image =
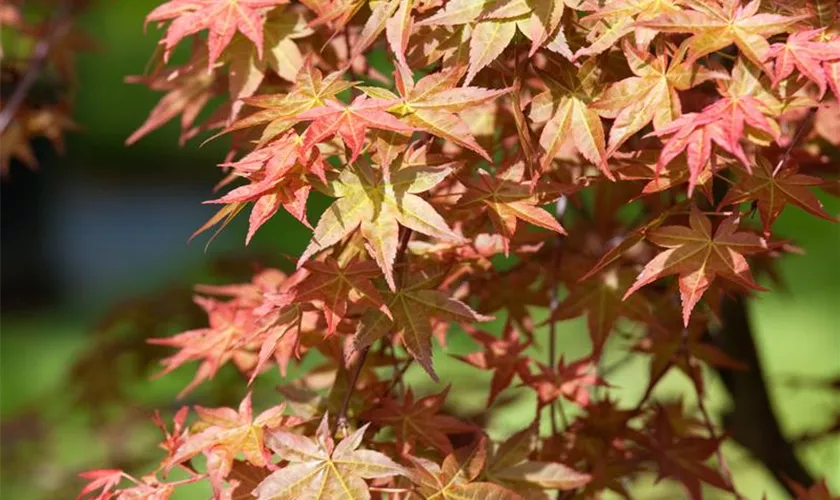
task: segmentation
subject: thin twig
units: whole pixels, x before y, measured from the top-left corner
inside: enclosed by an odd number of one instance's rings
[[[359,377],[366,360],[370,347],[369,345],[361,350],[357,363],[350,376],[348,389],[342,401],[337,420],[337,425],[339,432],[346,434],[346,430],[350,428],[347,421],[347,411]],[[399,269],[398,280],[400,287],[404,286],[405,272],[405,256],[410,238],[412,234],[412,230],[406,228],[403,233],[397,253],[395,265],[395,269]]]
[[[808,114],[799,125],[797,130],[788,146],[773,171],[772,176],[775,177],[780,170],[786,165],[792,152],[792,151],[802,137],[808,125],[816,113],[816,108],[811,108]]]
[[[55,12],[50,22],[47,35],[38,40],[34,48],[32,57],[26,72],[15,88],[12,94],[0,112],[0,133],[4,132],[14,118],[20,107],[24,102],[29,91],[36,81],[46,65],[46,61],[54,43],[68,32],[71,23],[69,18],[70,10],[70,2],[64,1]]]
[[[353,394],[361,372],[366,360],[369,350],[369,345],[361,350],[358,360],[350,376],[348,389],[344,396],[339,412],[337,420],[337,427],[340,434],[347,435],[346,431],[349,427],[347,420],[347,412],[350,400]]]
[[[553,319],[559,305],[559,299],[557,291],[556,269],[559,261],[560,246],[561,240],[557,239],[555,247],[552,252],[551,267],[548,274],[549,278],[549,297],[550,301],[549,308],[549,365],[552,373],[556,373],[557,367],[557,363],[556,359],[557,355],[556,323]],[[550,403],[550,417],[552,432],[553,435],[557,434],[557,425],[555,413],[555,402]]]

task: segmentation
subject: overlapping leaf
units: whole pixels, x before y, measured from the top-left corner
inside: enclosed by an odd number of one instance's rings
[[[635,76],[620,81],[609,86],[592,106],[596,110],[604,117],[616,119],[610,131],[608,155],[617,150],[619,146],[649,123],[653,122],[654,129],[658,130],[682,115],[682,108],[678,91],[684,91],[712,78],[722,76],[702,67],[698,67],[684,61],[684,51],[679,51],[669,59],[662,48],[654,55],[639,51],[627,42],[623,48],[630,68]]]
[[[318,428],[315,439],[279,429],[266,437],[266,443],[282,460],[286,460],[290,463],[266,478],[253,493],[259,500],[297,500],[303,498],[317,500],[365,500],[372,498],[365,480],[406,474],[403,468],[382,453],[365,449],[359,449],[367,426],[363,426],[336,444],[329,429],[328,416],[324,415]]]
[[[461,178],[468,191],[458,202],[459,208],[469,210],[478,205],[485,207],[494,227],[502,236],[505,243],[505,253],[508,254],[510,241],[516,232],[518,219],[562,234],[566,233],[555,217],[549,212],[539,206],[549,200],[540,199],[534,191],[532,183],[524,181],[524,163],[518,162],[496,177],[485,171],[479,171],[477,179]]]
[[[564,6],[564,0],[517,0],[509,1],[487,0],[453,0],[434,15],[417,23],[418,26],[450,26],[469,25],[469,35],[469,64],[465,84],[469,84],[477,74],[481,70],[497,59],[513,39],[518,29],[532,41],[531,55],[551,37],[557,37]]]
[[[451,230],[445,221],[432,206],[417,195],[432,188],[446,177],[452,170],[451,166],[435,167],[411,165],[396,169],[391,175],[390,181],[383,178],[383,171],[374,169],[361,161],[345,168],[338,177],[327,185],[327,193],[338,198],[322,215],[315,229],[312,241],[303,254],[299,262],[303,263],[313,254],[334,245],[358,228],[367,243],[367,250],[383,271],[391,289],[396,290],[393,267],[399,241],[399,225],[403,226],[423,234],[444,240],[457,241],[463,239]]]
[[[262,58],[263,44],[263,24],[264,18],[262,11],[288,2],[288,0],[171,0],[152,11],[147,17],[147,22],[156,22],[172,20],[164,40],[165,53],[167,54],[185,37],[207,29],[209,54],[208,63],[211,67],[238,31],[254,43],[258,51],[259,58]]]
[[[518,375],[521,379],[525,379],[529,374],[528,368],[529,360],[522,354],[530,346],[530,342],[521,342],[516,328],[509,321],[505,326],[502,339],[470,326],[465,326],[466,330],[475,341],[485,349],[482,351],[474,352],[464,356],[456,356],[456,358],[475,367],[480,369],[493,371],[487,407],[491,407],[497,396],[513,383],[513,378]]]
[[[509,89],[496,90],[470,86],[458,87],[458,82],[463,74],[461,70],[453,69],[425,76],[415,83],[409,78],[397,73],[397,88],[401,93],[401,103],[392,109],[405,123],[419,130],[425,131],[473,151],[490,161],[490,156],[475,140],[470,131],[469,126],[456,114],[465,110],[493,100],[507,93]],[[384,89],[374,88],[364,88],[364,90],[375,98],[390,100],[400,99],[397,95]]]
[[[559,490],[564,491],[576,489],[586,485],[591,479],[591,475],[576,471],[562,463],[529,459],[531,452],[535,448],[538,437],[535,427],[530,427],[513,435],[494,450],[488,445],[487,461],[483,476],[489,480],[513,490],[527,498],[549,498],[542,490]]]
[[[371,307],[381,308],[385,314],[390,314],[385,307],[384,300],[371,281],[382,274],[375,262],[365,261],[353,261],[342,267],[334,258],[329,257],[323,261],[310,261],[303,265],[307,275],[288,290],[290,302],[307,302],[316,301],[321,305],[326,319],[328,335],[334,334],[339,322],[347,312],[349,301],[355,301]]]
[[[600,84],[600,71],[597,60],[592,57],[579,69],[564,60],[554,60],[554,65],[542,75],[550,89],[534,97],[531,107],[530,117],[536,123],[546,122],[538,142],[545,151],[542,164],[544,170],[559,153],[566,140],[572,140],[577,149],[583,157],[602,168],[606,176],[611,177],[605,166],[606,152],[603,126],[597,112],[591,106],[602,90]]]
[[[626,292],[625,299],[644,286],[664,277],[675,274],[679,275],[679,286],[683,309],[683,320],[687,327],[693,309],[716,278],[721,277],[745,288],[764,290],[753,281],[745,255],[767,251],[768,245],[764,239],[753,233],[738,231],[740,221],[736,215],[723,220],[713,234],[710,219],[693,206],[689,219],[689,226],[666,226],[655,229],[646,234],[646,239],[666,249],[651,260],[638,276],[635,282]]]
[[[358,350],[367,347],[375,341],[389,334],[399,335],[406,349],[429,374],[437,381],[437,376],[434,371],[431,358],[432,318],[452,322],[473,322],[490,321],[492,317],[479,314],[462,302],[441,291],[430,288],[430,280],[423,274],[411,277],[394,292],[384,292],[385,302],[392,316],[390,317],[380,310],[371,309],[362,317],[353,340],[354,349]]]
[[[412,390],[409,388],[401,403],[391,398],[386,398],[382,401],[381,406],[365,413],[363,417],[381,427],[392,427],[397,435],[397,449],[402,453],[408,453],[415,449],[418,442],[432,447],[443,453],[451,453],[453,448],[447,434],[474,432],[478,429],[474,426],[461,421],[451,416],[440,413],[449,391],[449,386],[441,392],[415,400]]]
[[[685,150],[689,175],[689,193],[691,193],[702,173],[713,159],[713,143],[733,155],[749,170],[751,164],[740,142],[747,137],[759,142],[767,138],[776,138],[780,135],[778,126],[772,118],[774,111],[768,103],[774,98],[765,90],[759,68],[740,58],[733,69],[731,80],[721,88],[722,97],[698,113],[690,113],[682,116],[654,133],[660,136],[669,136],[662,149],[657,169],[667,164]]]
[[[410,478],[418,487],[419,493],[424,499],[462,500],[517,500],[521,498],[517,493],[497,484],[489,482],[475,481],[483,468],[486,457],[486,446],[483,438],[473,444],[457,450],[446,456],[441,466],[426,459],[413,458],[414,468],[410,470]]]
[[[703,56],[735,44],[742,55],[757,65],[761,65],[768,53],[770,46],[766,39],[771,36],[784,31],[804,17],[788,17],[776,14],[758,13],[762,0],[752,0],[746,5],[742,5],[740,0],[712,0],[704,2],[694,0],[686,3],[691,6],[691,10],[681,10],[659,16],[640,25],[666,33],[689,33],[693,35],[683,43],[688,47],[688,61],[693,62]]]
[[[750,172],[740,169],[738,181],[728,190],[720,205],[725,206],[752,201],[758,208],[765,231],[768,235],[772,224],[788,204],[793,204],[815,216],[834,221],[835,219],[825,211],[821,202],[809,189],[824,184],[823,179],[798,173],[798,169],[793,166],[785,166],[777,171],[765,157],[757,157],[757,167]]]

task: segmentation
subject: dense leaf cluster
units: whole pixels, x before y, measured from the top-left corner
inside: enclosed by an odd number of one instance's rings
[[[551,498],[595,498],[607,489],[627,497],[634,479],[644,472],[681,483],[690,498],[700,498],[703,485],[735,493],[718,449],[723,439],[704,409],[703,365],[746,369],[710,341],[724,295],[763,290],[753,277],[792,247],[772,233],[774,221],[788,204],[831,221],[813,190],[837,188],[829,179],[837,171],[825,152],[839,143],[840,21],[834,0],[765,1],[715,0],[330,0],[170,0],[152,11],[146,20],[166,25],[160,57],[149,74],[132,80],[166,93],[128,143],[173,119],[180,119],[183,140],[212,129],[232,139],[217,214],[201,230],[225,225],[245,208],[249,210],[248,242],[281,208],[312,230],[311,241],[291,274],[267,268],[242,285],[200,287],[195,301],[206,312],[209,326],[153,341],[176,349],[164,362],[166,372],[197,360],[193,389],[230,362],[251,381],[262,373],[315,357],[320,364],[278,393],[278,405],[256,413],[247,395],[238,409],[196,407],[191,426],[186,408],[177,414],[172,431],[164,425],[166,457],[154,474],[137,479],[117,469],[88,472],[85,493],[101,498],[166,498],[181,485],[207,479],[217,498],[303,499],[428,498],[478,499]],[[498,443],[489,440],[482,425],[445,413],[447,395],[467,381],[449,379],[440,393],[417,397],[402,376],[415,363],[437,381],[431,346],[457,331],[466,332],[480,349],[459,359],[491,374],[486,415],[502,405],[500,394],[514,384],[532,391],[538,407],[532,426]],[[635,404],[618,404],[603,359],[607,350],[650,359],[650,377],[644,397]],[[581,359],[557,360],[554,326],[547,340],[537,338],[538,326],[586,315],[592,351]],[[684,372],[695,385],[699,412],[651,398],[652,390],[672,368]],[[306,204],[313,189],[334,200],[322,214],[310,220]],[[169,53],[189,44],[189,61],[170,64]],[[188,479],[168,483],[165,474],[176,467],[188,472]],[[473,325],[503,319],[501,335]],[[535,356],[536,345],[549,348],[547,365]],[[801,498],[828,498],[818,486]]]

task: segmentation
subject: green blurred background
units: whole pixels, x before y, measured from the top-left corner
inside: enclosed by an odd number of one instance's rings
[[[95,1],[80,20],[81,26],[102,48],[78,57],[79,82],[75,119],[84,129],[68,138],[66,155],[58,158],[48,144],[36,144],[42,169],[35,174],[16,164],[2,187],[3,308],[0,353],[0,423],[2,427],[2,496],[21,499],[72,498],[80,485],[74,475],[88,468],[123,467],[147,473],[159,456],[155,447],[156,431],[147,418],[154,407],[170,413],[181,404],[233,404],[247,390],[232,370],[223,370],[213,384],[206,384],[181,403],[174,397],[192,376],[193,366],[151,382],[148,363],[165,352],[144,346],[142,337],[167,335],[202,323],[190,301],[189,287],[195,282],[221,282],[247,278],[256,262],[285,267],[285,254],[298,254],[308,239],[308,231],[283,212],[265,226],[248,249],[244,249],[244,217],[227,228],[205,252],[203,239],[187,244],[187,237],[213,213],[213,206],[201,205],[220,176],[215,166],[226,152],[224,138],[199,148],[197,141],[179,149],[175,122],[127,148],[122,142],[143,120],[160,96],[141,86],[123,84],[124,76],[142,73],[160,33],[151,26],[143,35],[143,18],[159,1],[137,0],[129,2]],[[794,383],[801,377],[829,379],[840,375],[840,227],[793,209],[786,211],[777,224],[779,234],[793,239],[808,255],[785,257],[779,269],[788,289],[761,294],[749,306],[777,413],[788,436],[798,436],[830,426],[840,411],[836,392]],[[446,351],[435,353],[442,381],[475,380],[452,394],[462,415],[482,412],[487,376],[447,356],[472,350],[471,341],[456,333]],[[734,444],[726,449],[738,485],[747,498],[786,498],[767,473]],[[832,490],[840,492],[840,440],[830,437],[797,448],[814,475],[827,477]],[[513,390],[508,393],[513,400],[490,422],[492,435],[502,436],[525,427],[532,418],[533,403]],[[624,398],[634,401],[644,391],[646,360],[640,357],[610,378]],[[561,345],[568,359],[584,354],[589,347],[582,319],[559,324]],[[691,407],[693,392],[679,375],[669,376],[659,395],[682,396]],[[271,403],[279,376],[260,377],[255,388],[256,403]],[[680,490],[650,486],[651,479],[638,487],[639,498],[680,498]],[[117,304],[135,315],[135,322],[103,323],[103,318]],[[722,385],[709,374],[712,410],[728,405]],[[409,372],[421,392],[439,391],[420,372]],[[840,201],[823,197],[829,213],[839,213]],[[200,487],[186,494],[186,498],[208,496]],[[310,210],[319,213],[325,201],[316,197]],[[129,381],[120,388],[111,382],[119,379]]]

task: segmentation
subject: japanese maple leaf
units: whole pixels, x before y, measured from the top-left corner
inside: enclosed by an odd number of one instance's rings
[[[528,498],[542,498],[542,489],[555,490],[569,490],[579,488],[587,484],[592,479],[589,474],[582,473],[558,462],[530,460],[530,454],[535,449],[538,438],[535,427],[530,427],[513,435],[494,449],[488,445],[487,462],[482,476],[492,482],[509,488]]]
[[[509,386],[517,374],[523,381],[527,376],[529,359],[521,355],[529,346],[531,342],[521,342],[516,328],[508,321],[503,331],[503,338],[499,338],[491,334],[468,325],[463,325],[466,332],[485,350],[471,353],[465,356],[455,356],[456,358],[477,368],[484,370],[492,370],[493,374],[490,386],[490,392],[487,403],[487,408],[491,407],[497,396]]]
[[[427,499],[458,500],[477,500],[481,499],[504,500],[517,500],[523,498],[513,491],[492,482],[477,481],[486,460],[486,437],[476,443],[457,450],[447,455],[440,466],[432,461],[420,458],[410,457],[415,466],[408,473],[413,483],[417,485],[420,496]]]
[[[674,366],[683,372],[694,384],[698,394],[703,395],[705,390],[701,362],[705,365],[736,370],[745,370],[747,366],[735,360],[713,344],[707,337],[707,330],[703,323],[697,322],[684,329],[678,312],[674,307],[661,307],[660,317],[664,317],[659,327],[649,329],[648,335],[633,346],[632,351],[651,354],[648,387],[649,392]]]
[[[312,63],[311,59],[307,59],[297,74],[294,86],[288,94],[270,94],[251,97],[243,100],[250,106],[261,108],[261,110],[231,125],[226,131],[230,131],[262,125],[267,125],[259,142],[264,143],[284,132],[298,122],[298,115],[313,108],[325,106],[328,101],[333,100],[337,94],[353,86],[351,82],[342,79],[343,72],[334,72],[324,76]]]
[[[383,454],[372,450],[359,449],[368,425],[363,426],[336,444],[328,425],[328,415],[324,415],[314,438],[277,429],[266,437],[266,444],[282,459],[290,463],[267,477],[253,492],[259,500],[295,500],[299,499],[328,500],[338,499],[355,500],[365,500],[371,497],[365,479],[383,478],[408,474],[402,467]]]
[[[387,39],[397,60],[396,62],[404,68],[409,68],[405,58],[405,53],[411,32],[413,21],[412,11],[414,4],[414,0],[387,0],[374,3],[370,5],[371,13],[367,19],[358,38],[354,39],[352,44],[351,59],[362,55],[379,36],[385,30]]]
[[[234,173],[248,178],[252,183],[234,189],[220,198],[205,203],[239,204],[249,202],[254,202],[249,219],[249,228],[246,238],[246,245],[250,242],[256,231],[283,207],[287,212],[307,226],[311,228],[306,218],[306,204],[312,187],[305,177],[306,173],[313,173],[326,182],[325,171],[326,166],[317,150],[306,153],[297,134],[292,132],[262,148],[256,149],[236,162],[223,165],[234,169]]]
[[[610,155],[628,139],[651,121],[656,131],[682,115],[682,109],[678,92],[686,90],[719,75],[701,66],[691,64],[684,61],[685,51],[679,51],[669,59],[661,46],[655,56],[638,50],[629,43],[624,42],[624,53],[630,68],[635,76],[611,84],[592,106],[603,117],[616,119],[610,131],[608,156]]]
[[[648,449],[657,463],[658,479],[672,478],[681,482],[693,500],[699,500],[703,498],[701,487],[703,482],[727,491],[732,491],[719,472],[703,463],[713,455],[721,444],[720,438],[709,438],[691,433],[682,433],[674,429],[672,420],[666,412],[660,410],[655,413],[650,424],[650,434],[644,436],[640,443]]]
[[[327,257],[323,262],[309,261],[302,267],[307,275],[288,291],[292,301],[300,303],[317,301],[323,310],[327,325],[327,332],[329,336],[335,333],[337,325],[347,312],[348,304],[351,300],[361,302],[371,307],[379,307],[387,313],[383,299],[370,280],[381,276],[380,270],[375,262],[357,260],[342,266],[333,258]]]
[[[409,135],[415,129],[384,110],[390,107],[395,103],[384,100],[372,99],[360,94],[349,106],[334,100],[329,100],[322,106],[303,111],[295,116],[296,121],[312,121],[303,136],[304,149],[309,150],[315,145],[337,135],[342,139],[351,152],[350,162],[355,161],[365,144],[365,134],[369,128],[399,132]]]
[[[193,134],[193,126],[203,108],[218,91],[215,84],[216,77],[214,72],[208,72],[206,66],[208,58],[207,50],[200,46],[193,49],[190,61],[182,66],[165,68],[149,76],[131,76],[126,78],[127,83],[143,83],[153,90],[168,92],[154,107],[143,124],[126,139],[126,144],[131,145],[180,114],[181,118],[181,134],[180,139],[182,143]]]
[[[560,153],[565,141],[570,138],[581,155],[591,162],[599,166],[607,177],[612,178],[605,164],[606,152],[603,126],[598,113],[590,106],[602,90],[599,84],[600,72],[595,58],[590,58],[579,69],[567,61],[560,59],[551,59],[554,63],[550,69],[542,73],[549,89],[535,96],[532,102],[530,116],[533,121],[539,123],[546,122],[538,141],[545,151],[542,162],[543,170],[546,170],[555,157]]]
[[[88,481],[77,497],[77,500],[84,498],[97,490],[101,490],[100,494],[94,498],[98,500],[105,500],[112,497],[112,492],[124,477],[129,476],[120,469],[98,469],[82,472],[78,476]]]
[[[684,155],[678,156],[666,164],[660,164],[658,160],[661,151],[657,149],[645,149],[626,153],[619,153],[620,157],[613,157],[615,161],[610,164],[618,180],[647,181],[641,191],[642,195],[664,191],[689,182],[691,173],[687,165],[687,160]],[[707,197],[711,198],[711,180],[713,176],[711,169],[702,167],[694,180],[694,189],[700,188]]]
[[[113,498],[124,500],[136,499],[155,500],[169,500],[177,487],[188,484],[194,483],[207,477],[198,473],[182,480],[171,482],[162,482],[153,474],[143,477],[139,480],[118,469],[101,469],[79,473],[80,478],[90,480],[77,497],[80,500],[98,489],[101,491],[94,497],[86,497],[98,500],[109,500]],[[134,486],[117,489],[118,485],[124,479],[129,480]]]
[[[615,45],[617,41],[629,33],[634,32],[636,46],[640,49],[646,49],[658,32],[654,29],[643,27],[642,22],[652,19],[660,15],[679,11],[683,0],[614,0],[610,2],[594,3],[598,9],[585,16],[581,21],[584,26],[592,28],[587,38],[591,45],[580,49],[573,55],[576,59],[586,55],[593,55],[601,53]]]
[[[209,327],[186,331],[171,337],[148,339],[149,343],[179,348],[179,352],[160,361],[165,369],[156,376],[161,376],[171,372],[183,364],[195,360],[202,360],[194,378],[183,390],[179,396],[186,394],[202,382],[213,378],[220,367],[228,361],[241,362],[243,366],[251,361],[241,358],[251,358],[243,352],[244,340],[257,328],[255,316],[250,308],[245,308],[233,301],[225,302],[205,297],[195,297],[195,301],[208,315]]]
[[[435,209],[418,195],[430,189],[443,180],[453,168],[411,167],[399,168],[391,174],[390,182],[383,178],[383,172],[360,162],[344,168],[338,177],[326,186],[328,194],[338,198],[322,215],[314,231],[313,239],[299,260],[299,266],[312,255],[337,243],[358,228],[367,243],[367,250],[381,268],[391,289],[397,289],[392,272],[397,251],[400,225],[435,238],[452,241],[462,241],[461,237],[452,231]]]
[[[479,314],[462,302],[441,291],[429,288],[432,280],[423,274],[419,273],[409,277],[401,287],[392,292],[384,292],[385,302],[392,316],[390,317],[380,310],[372,309],[365,313],[358,325],[353,341],[353,350],[360,350],[389,334],[398,335],[409,354],[437,381],[437,376],[433,368],[431,354],[432,320],[451,322],[481,322],[490,320],[494,317]]]
[[[495,176],[483,170],[479,171],[477,179],[465,177],[461,179],[468,191],[459,199],[458,207],[469,210],[476,205],[486,207],[494,228],[502,235],[505,243],[505,254],[508,255],[510,241],[516,231],[518,219],[565,235],[565,231],[553,215],[539,206],[547,201],[539,198],[533,190],[532,183],[524,181],[524,162],[518,162],[500,174]]]
[[[654,229],[646,234],[647,240],[666,249],[651,260],[638,276],[635,282],[625,293],[625,299],[643,287],[666,276],[678,274],[680,293],[683,308],[683,320],[687,327],[692,310],[716,278],[721,277],[745,288],[765,290],[754,282],[744,255],[768,251],[767,242],[756,234],[738,231],[740,219],[735,215],[724,219],[713,234],[710,219],[702,214],[696,207],[692,207],[688,226],[665,226]]]
[[[633,281],[635,275],[630,269],[622,268],[607,271],[587,280],[572,285],[569,290],[569,295],[558,304],[553,315],[545,321],[550,322],[574,318],[585,314],[593,350],[593,357],[599,355],[618,318],[623,317],[646,323],[657,323],[649,302],[644,296],[635,296],[622,301],[623,295]]]
[[[821,40],[817,39],[824,33],[823,29],[797,32],[789,35],[785,43],[773,44],[765,56],[769,59],[775,59],[773,69],[773,86],[775,87],[781,80],[790,76],[794,69],[798,70],[800,75],[814,82],[819,87],[819,98],[822,99],[828,87],[830,81],[834,87],[835,93],[837,93],[836,83],[831,74],[831,61],[840,61],[840,36],[830,41]]]
[[[539,405],[544,406],[561,397],[566,399],[581,407],[585,407],[589,404],[590,388],[606,384],[595,374],[595,365],[590,358],[583,358],[568,364],[561,357],[556,367],[540,366],[540,372],[528,377],[525,384],[535,389],[537,393]]]
[[[284,415],[285,405],[283,404],[270,408],[254,418],[250,392],[243,400],[237,410],[230,408],[207,408],[196,405],[195,409],[200,419],[191,429],[191,434],[187,436],[182,444],[167,464],[167,468],[185,462],[200,453],[208,454],[208,472],[216,481],[227,476],[238,453],[242,453],[248,462],[259,467],[267,467],[270,457],[265,445],[265,432],[287,424],[290,418]]]
[[[492,0],[455,0],[447,3],[444,9],[439,10],[436,14],[417,23],[417,26],[450,26],[469,25],[469,63],[465,84],[469,84],[480,70],[492,63],[505,49],[513,39],[518,27],[520,31],[532,40],[531,54],[549,41],[549,37],[557,32],[562,17],[564,5],[564,0],[512,1],[508,2]]]
[[[731,186],[719,206],[726,206],[746,202],[754,202],[758,208],[765,232],[769,234],[771,226],[788,204],[793,204],[813,215],[832,221],[837,221],[824,210],[822,203],[808,188],[824,185],[823,179],[798,173],[798,168],[794,166],[785,166],[777,172],[766,158],[759,156],[757,160],[757,166],[752,169],[752,173],[739,169],[737,182]]]
[[[631,421],[641,413],[639,409],[619,409],[618,402],[608,397],[602,400],[594,401],[585,408],[585,412],[571,423],[562,441],[572,444],[571,448],[561,455],[563,461],[570,463],[584,462],[590,464],[591,480],[585,485],[584,494],[596,494],[603,490],[610,489],[629,498],[626,487],[622,485],[622,477],[642,471],[636,453],[628,453],[627,441],[635,437],[637,433]],[[542,449],[560,452],[563,446],[551,446],[551,440]]]
[[[262,59],[263,43],[263,20],[262,10],[288,3],[288,0],[171,0],[152,11],[146,18],[146,22],[159,22],[173,19],[164,38],[165,58],[167,58],[174,47],[184,38],[205,29],[208,30],[209,64],[211,68],[238,31],[254,43],[257,48],[259,58]]]
[[[768,104],[768,99],[764,94],[758,68],[740,58],[733,69],[731,80],[720,90],[723,97],[705,108],[699,113],[688,113],[653,133],[659,136],[670,136],[665,142],[656,168],[661,168],[685,150],[689,174],[689,193],[691,193],[699,178],[712,158],[712,143],[716,144],[734,156],[749,170],[751,165],[741,144],[743,138],[756,131],[776,139],[779,135],[778,125],[768,116],[773,113]]]
[[[757,13],[762,0],[752,0],[746,5],[741,5],[741,0],[711,0],[707,2],[691,2],[692,10],[683,10],[661,15],[651,20],[642,22],[641,26],[667,33],[693,33],[684,43],[688,48],[688,62],[692,63],[701,57],[724,48],[734,43],[745,57],[757,65],[761,65],[765,59],[770,46],[766,38],[784,31],[793,24],[808,16],[790,17],[766,13]]]
[[[387,90],[378,88],[363,88],[366,92],[376,98],[387,100],[399,100],[399,104],[390,109],[407,124],[470,150],[491,161],[490,156],[476,141],[471,133],[469,125],[456,114],[495,99],[509,92],[511,89],[488,89],[480,87],[468,86],[459,87],[458,83],[464,73],[457,68],[429,74],[415,83],[408,74],[396,73],[399,96]]]
[[[442,392],[424,397],[416,400],[410,387],[406,392],[402,402],[398,402],[388,397],[383,399],[379,407],[363,413],[362,418],[382,427],[392,427],[397,435],[397,447],[403,455],[414,450],[418,442],[432,447],[444,453],[451,453],[453,448],[447,434],[451,434],[477,431],[476,427],[448,415],[439,414],[440,410],[444,403],[450,389],[448,385]]]

